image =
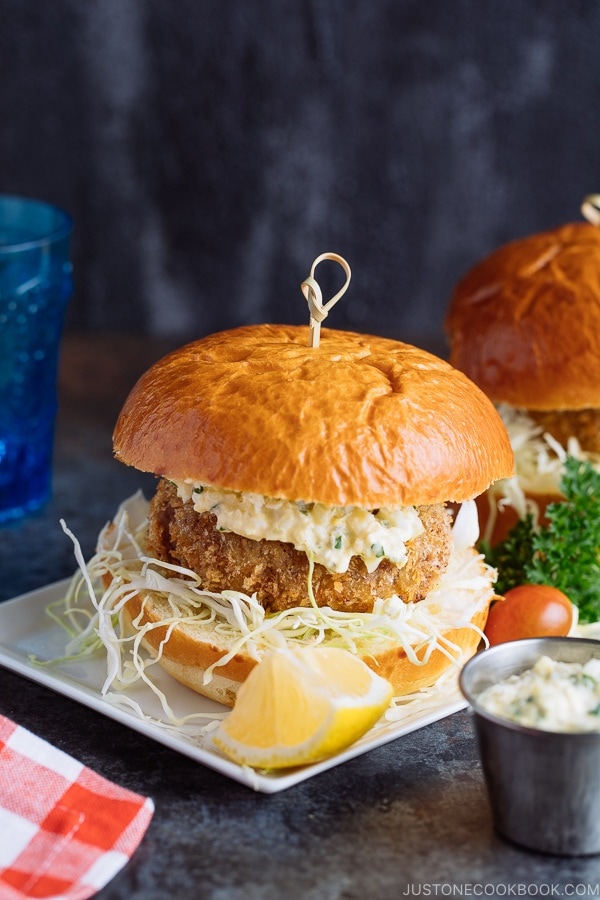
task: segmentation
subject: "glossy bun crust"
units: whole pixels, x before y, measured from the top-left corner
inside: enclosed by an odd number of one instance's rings
[[[308,327],[260,324],[218,333],[187,345],[162,359],[140,378],[125,403],[114,432],[114,453],[121,462],[165,477],[293,500],[375,508],[384,505],[424,505],[469,499],[483,492],[492,482],[513,474],[513,457],[506,431],[491,402],[470,380],[443,361],[415,347],[379,337],[322,329],[320,347],[308,348]]]
[[[600,407],[600,228],[586,223],[575,223],[509,243],[501,247],[469,271],[457,285],[449,307],[446,326],[451,348],[450,362],[469,376],[494,401],[534,410],[574,410]]]

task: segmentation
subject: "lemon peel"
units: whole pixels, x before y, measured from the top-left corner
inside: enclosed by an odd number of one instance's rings
[[[240,688],[233,709],[221,724],[214,737],[214,744],[237,763],[261,769],[275,769],[299,766],[325,759],[347,748],[368,731],[384,713],[392,699],[393,690],[391,684],[372,670],[359,658],[344,649],[318,646],[294,649],[278,648],[271,651],[252,670]]]

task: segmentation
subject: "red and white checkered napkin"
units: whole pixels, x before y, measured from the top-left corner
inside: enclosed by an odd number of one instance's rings
[[[43,898],[55,900],[83,900],[95,894],[124,866],[139,844],[150,822],[154,809],[152,801],[113,784],[25,729],[0,715],[0,900],[21,900],[25,898]]]

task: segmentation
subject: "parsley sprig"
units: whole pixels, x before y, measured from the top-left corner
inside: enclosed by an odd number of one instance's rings
[[[497,592],[501,594],[518,584],[529,583],[552,585],[563,591],[579,609],[579,621],[583,623],[600,620],[600,475],[589,462],[567,457],[563,469],[560,488],[565,500],[551,503],[546,510],[547,523],[535,528],[532,516],[519,521],[510,531],[504,541],[494,547],[482,544],[480,548],[489,564],[498,569]]]

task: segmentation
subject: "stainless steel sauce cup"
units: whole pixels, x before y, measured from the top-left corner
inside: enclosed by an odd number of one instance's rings
[[[600,658],[600,641],[567,637],[530,639],[510,642],[482,651],[465,665],[460,676],[460,687],[472,710],[473,721],[495,826],[500,834],[517,844],[529,849],[551,854],[572,856],[600,854],[600,733],[551,732],[523,726],[494,715],[479,705],[478,697],[489,686],[532,667],[539,658],[544,655],[558,661],[582,663],[594,657]]]

